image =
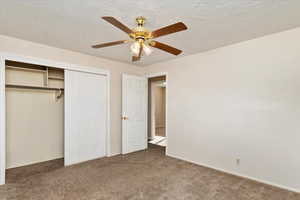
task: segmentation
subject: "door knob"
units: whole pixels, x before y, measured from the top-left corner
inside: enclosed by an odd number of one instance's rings
[[[128,117],[124,116],[123,118],[122,116],[122,120],[128,120]]]

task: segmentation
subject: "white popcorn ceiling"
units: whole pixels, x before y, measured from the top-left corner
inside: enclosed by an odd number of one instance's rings
[[[6,35],[65,49],[76,51],[91,55],[108,58],[114,60],[131,63],[131,58],[128,44],[100,49],[92,49],[90,45],[124,39],[128,39],[126,34],[101,19],[100,16],[113,16],[132,28],[136,26],[134,19],[141,15],[147,17],[146,28],[152,30],[181,21],[185,23],[189,29],[185,31],[158,38],[158,41],[166,43],[183,50],[182,56],[198,53],[223,46],[294,28],[300,26],[300,0],[294,0],[171,0],[140,0],[136,1],[130,0],[38,0],[0,0],[0,34]],[[158,62],[172,59],[177,57],[157,49],[149,56],[144,56],[141,61],[133,64],[144,66]]]

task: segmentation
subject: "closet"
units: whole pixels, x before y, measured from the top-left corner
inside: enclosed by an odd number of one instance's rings
[[[0,149],[0,172],[0,184],[5,183],[5,169],[25,166],[51,160],[64,158],[64,165],[70,165],[86,161],[103,157],[109,155],[109,137],[109,72],[107,71],[95,68],[78,66],[48,61],[41,61],[37,59],[21,57],[16,60],[5,59],[0,57],[0,77],[2,77],[0,82],[1,96],[0,106],[4,106],[5,110],[5,114],[4,109],[0,110],[1,117],[0,124],[0,141],[5,141]],[[33,60],[34,64],[27,62],[23,62],[23,60]],[[50,66],[50,63],[54,63],[54,66]]]
[[[41,66],[11,61],[6,61],[5,79],[6,89],[6,168],[8,169],[65,157],[64,156],[64,70],[52,67]]]

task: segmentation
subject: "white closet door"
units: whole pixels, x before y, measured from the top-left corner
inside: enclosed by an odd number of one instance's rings
[[[73,71],[65,70],[65,165],[69,165],[86,161],[106,156],[107,117],[107,77],[103,75]]]
[[[124,154],[145,149],[147,148],[147,79],[144,77],[129,75],[124,74],[122,81],[122,110],[123,114],[122,121],[122,153]]]

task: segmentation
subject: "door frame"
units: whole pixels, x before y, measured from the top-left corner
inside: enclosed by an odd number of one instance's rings
[[[88,66],[84,66],[61,62],[27,56],[25,56],[3,52],[0,52],[0,185],[6,184],[5,183],[6,159],[6,96],[5,91],[6,93],[5,80],[5,61],[7,60],[45,66],[60,68],[60,69],[78,71],[88,73],[92,73],[107,76],[107,117],[106,124],[107,122],[106,145],[106,155],[107,157],[111,156],[110,141],[111,141],[110,136],[110,80],[111,78],[110,71],[101,68]],[[64,143],[68,142],[68,138],[64,134]],[[65,147],[68,145],[64,145]]]
[[[166,91],[165,102],[165,133],[167,140],[167,142],[165,154],[168,155],[168,140],[169,136],[168,131],[168,86],[169,88],[168,81],[168,73],[166,72],[159,72],[155,73],[152,73],[146,74],[147,81],[148,80],[151,78],[163,76],[167,77],[166,78],[166,86],[165,93]],[[147,107],[150,108],[149,107],[150,102],[148,100]],[[148,109],[147,110],[147,117],[149,113],[149,109]],[[147,130],[147,135],[148,133],[148,128]]]

